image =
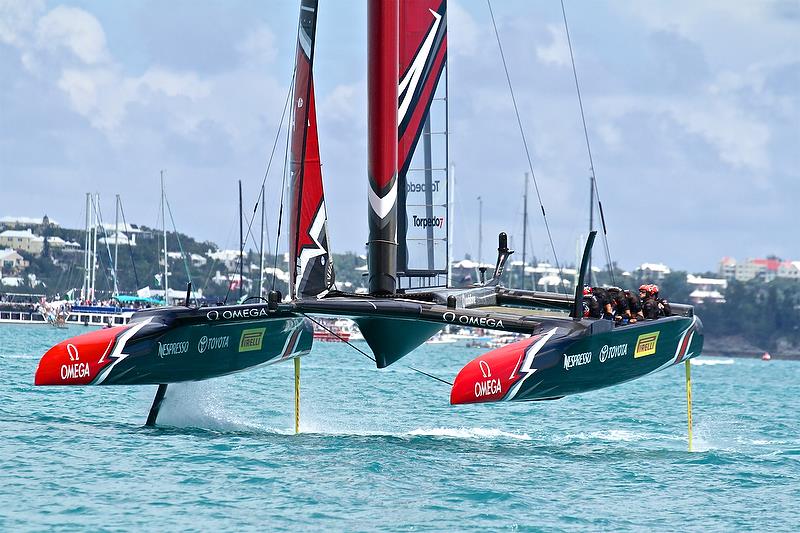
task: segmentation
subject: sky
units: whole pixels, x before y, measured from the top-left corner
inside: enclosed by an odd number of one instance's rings
[[[177,230],[230,249],[238,246],[237,180],[243,180],[245,210],[251,212],[266,174],[268,227],[274,241],[285,156],[285,128],[277,135],[293,68],[299,1],[80,1],[0,0],[0,216],[48,216],[66,227],[83,228],[85,192],[100,193],[104,221],[114,222],[114,195],[121,195],[127,221],[156,227],[159,221],[160,171],[164,171],[168,196]],[[565,1],[611,258],[626,269],[651,261],[694,272],[715,271],[722,256],[800,258],[796,209],[800,201],[800,3],[796,0],[623,1],[583,2]],[[453,257],[478,256],[478,195],[483,199],[483,260],[492,261],[497,232],[506,231],[518,253],[522,247],[523,182],[528,165],[485,0],[450,0],[448,6],[451,157],[455,179]],[[589,230],[589,163],[559,0],[492,1],[537,184],[560,263],[574,262],[579,241]],[[366,1],[320,0],[315,68],[320,143],[333,252],[363,252],[367,238]],[[531,182],[529,248],[538,258],[552,261],[554,257]]]

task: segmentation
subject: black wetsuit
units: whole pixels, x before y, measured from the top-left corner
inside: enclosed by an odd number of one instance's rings
[[[603,307],[598,297],[592,293],[588,295],[584,295],[583,302],[585,307],[588,312],[585,316],[587,316],[590,318],[601,318],[603,313]]]
[[[608,290],[609,299],[613,310],[614,316],[620,316],[625,317],[626,313],[624,312],[629,311],[628,302],[622,290],[614,288]]]
[[[607,290],[603,288],[599,287],[595,287],[591,289],[594,296],[595,296],[598,302],[600,309],[600,317],[608,319],[612,319],[614,315],[611,315],[606,312],[606,305],[611,304],[613,305],[611,299]]]
[[[636,318],[637,314],[642,310],[641,301],[638,295],[629,290],[625,290],[624,292],[631,315],[632,318]]]
[[[659,318],[659,303],[657,299],[649,295],[642,304],[642,309],[643,315],[645,319],[655,319]]]

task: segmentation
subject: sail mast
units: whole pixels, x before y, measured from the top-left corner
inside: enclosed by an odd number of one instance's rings
[[[528,172],[525,172],[524,193],[523,232],[522,261],[522,289],[526,289],[526,275],[525,271],[526,265],[527,239],[528,217],[528,184],[529,176]]]
[[[396,287],[397,255],[397,153],[398,110],[399,14],[399,2],[395,0],[368,2],[368,133],[369,227],[368,251],[369,291],[373,294],[394,294]]]
[[[120,197],[117,193],[116,198],[115,228],[115,238],[114,261],[114,268],[113,266],[115,289],[115,297],[118,293],[117,278],[118,256],[119,226]]]
[[[96,193],[92,198],[92,215],[93,213],[92,222],[92,242],[91,265],[91,275],[90,298],[91,302],[95,300],[96,275],[97,265],[97,230],[98,218],[97,214],[99,199],[99,193]]]
[[[482,239],[483,235],[482,228],[482,208],[483,204],[482,197],[478,196],[477,198],[478,202],[478,258],[479,268],[482,263]]]
[[[259,269],[258,297],[263,297],[264,264],[265,258],[264,250],[265,234],[265,187],[262,183],[261,194],[261,221],[260,244],[259,248],[260,252]]]
[[[594,203],[595,178],[593,172],[590,176],[590,192],[589,199],[590,203],[589,216],[589,234],[594,230]],[[592,286],[592,258],[591,253],[588,260],[588,267],[587,282]]]
[[[164,184],[163,169],[160,173],[161,181],[162,224],[164,247],[164,281],[163,285],[164,289],[164,305],[169,305],[168,296],[169,285],[168,280],[168,264],[167,241],[167,234],[165,214],[166,209],[166,201]]]
[[[90,211],[91,193],[86,192],[86,206],[85,229],[84,267],[84,277],[81,294],[81,300],[89,300],[90,276]]]
[[[242,183],[240,179],[238,182],[239,202],[239,223],[240,235],[239,244],[240,242],[239,251],[239,283],[238,290],[240,300],[243,295],[243,265],[244,257],[243,253],[244,249],[243,230],[242,191]]]

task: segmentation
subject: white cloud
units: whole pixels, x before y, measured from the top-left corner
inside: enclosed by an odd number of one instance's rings
[[[240,55],[247,61],[258,62],[273,62],[277,56],[277,49],[275,45],[275,35],[265,24],[260,26],[252,30],[241,42],[237,44],[236,48]]]
[[[748,115],[733,103],[709,98],[695,102],[684,102],[671,106],[672,118],[689,132],[702,137],[717,149],[720,160],[737,168],[743,167],[756,171],[767,171],[770,165],[767,149],[770,138],[770,131],[768,126],[754,117]]]
[[[454,53],[463,56],[471,56],[476,54],[479,49],[479,44],[481,40],[479,28],[472,16],[458,3],[451,0],[448,6],[448,54]]]
[[[33,28],[37,17],[44,9],[44,4],[43,0],[0,0],[0,43],[4,43],[19,47],[23,45],[27,34],[31,32]]]
[[[571,63],[566,35],[562,28],[553,24],[548,24],[547,29],[553,39],[550,44],[546,46],[537,46],[536,49],[537,58],[544,64],[553,64],[559,66],[566,66]]]
[[[37,47],[47,50],[56,50],[63,47],[69,50],[84,63],[92,65],[107,61],[110,57],[106,47],[105,33],[97,18],[82,9],[64,6],[58,6],[39,19],[36,32]]]
[[[210,82],[201,80],[196,73],[190,72],[176,72],[158,67],[154,67],[146,71],[140,78],[129,80],[139,87],[146,87],[153,91],[159,92],[170,97],[186,97],[190,99],[195,100],[208,96],[211,91],[211,86]]]

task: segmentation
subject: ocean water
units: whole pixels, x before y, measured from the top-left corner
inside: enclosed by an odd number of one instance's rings
[[[448,379],[481,350],[441,345],[425,346],[387,370],[375,370],[373,363],[345,345],[320,342],[302,362],[301,434],[293,435],[293,367],[287,363],[206,382],[170,387],[157,428],[143,427],[155,387],[34,388],[32,382],[38,358],[52,343],[85,330],[79,326],[66,330],[0,324],[0,531],[81,530],[330,530],[561,531],[584,530],[645,531],[800,531],[800,362],[699,358],[693,366],[694,452],[687,451],[684,367],[676,367],[625,385],[551,402],[450,407],[448,386],[409,370],[406,363]]]

